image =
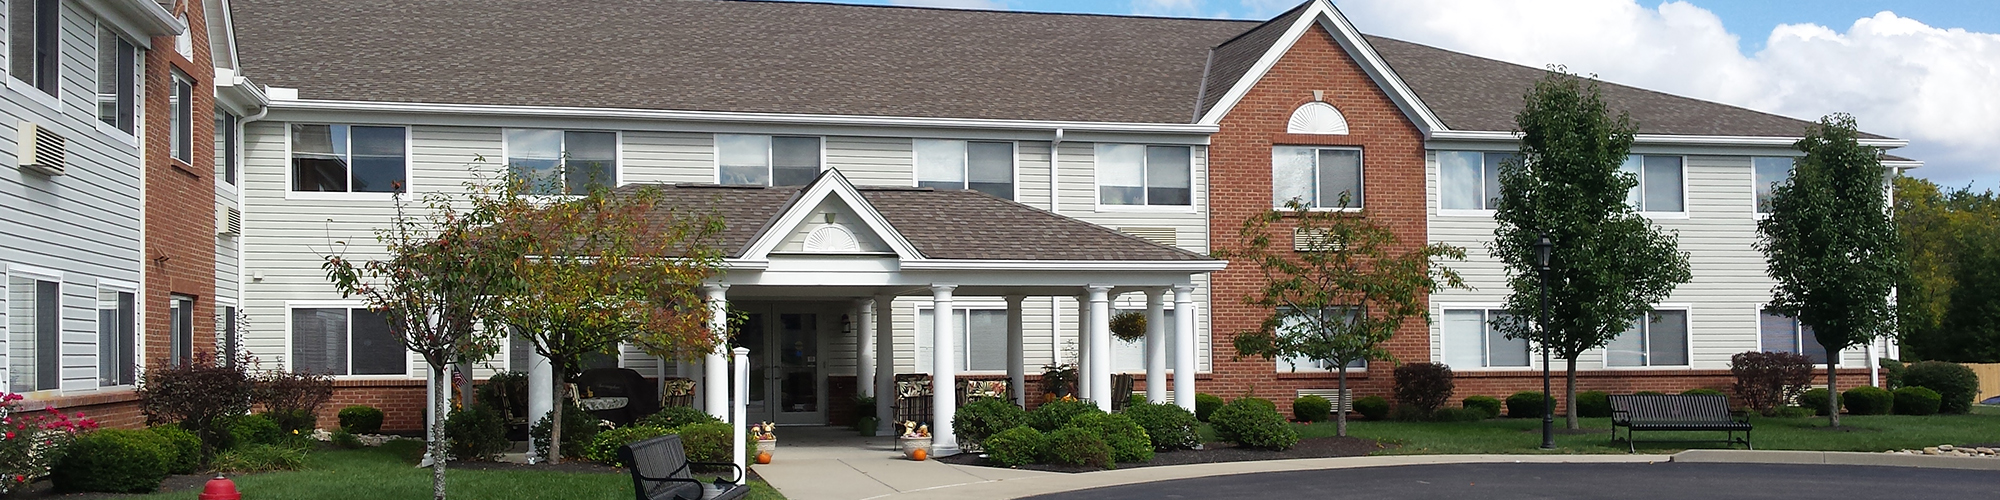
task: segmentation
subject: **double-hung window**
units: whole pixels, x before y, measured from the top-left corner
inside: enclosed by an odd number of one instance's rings
[[[215,116],[215,126],[214,133],[216,150],[215,155],[215,162],[223,169],[220,173],[223,182],[232,186],[236,185],[239,165],[237,155],[239,138],[236,128],[238,117],[230,113],[218,111]]]
[[[170,338],[169,342],[170,354],[170,361],[172,366],[182,366],[192,359],[192,337],[194,309],[194,298],[178,295],[172,295],[169,300],[169,322]]]
[[[192,85],[189,79],[176,70],[172,75],[172,92],[170,96],[170,109],[171,151],[172,157],[186,164],[192,164],[192,137],[193,117],[191,112],[193,105]]]
[[[221,331],[219,337],[218,356],[225,366],[234,367],[241,348],[241,342],[239,335],[238,309],[234,306],[221,306],[221,319],[217,326]]]
[[[1815,364],[1826,364],[1828,358],[1825,348],[1818,342],[1811,327],[1803,324],[1791,317],[1767,309],[1760,311],[1759,319],[1760,331],[1760,350],[1768,352],[1778,352],[1807,355]]]
[[[136,330],[135,293],[100,288],[98,300],[98,377],[100,386],[134,385],[136,377]]]
[[[127,134],[135,134],[138,99],[138,50],[136,46],[107,26],[99,26],[97,37],[97,105],[99,121]]]
[[[1100,205],[1155,206],[1190,206],[1192,197],[1192,148],[1187,146],[1155,146],[1101,143],[1096,145],[1097,178]]]
[[[1630,155],[1621,166],[1621,170],[1634,176],[1639,182],[1628,194],[1627,202],[1640,212],[1665,213],[1685,213],[1683,157],[1675,156]]]
[[[59,363],[60,359],[61,326],[60,282],[19,276],[9,277],[7,292],[7,352],[10,392],[22,393],[59,388],[61,376]]]
[[[1471,151],[1438,151],[1436,155],[1439,171],[1440,208],[1446,210],[1496,210],[1501,196],[1499,173],[1502,162],[1518,158],[1514,153],[1486,153]]]
[[[715,138],[718,164],[718,183],[728,185],[796,186],[808,184],[819,174],[821,165],[821,140],[817,137],[717,134]]]
[[[292,162],[292,190],[302,192],[357,192],[390,193],[406,191],[407,165],[405,128],[401,127],[300,124],[293,124],[291,152]]]
[[[1689,335],[1688,314],[1687,310],[1656,310],[1630,325],[1626,331],[1611,340],[1606,347],[1605,366],[1622,367],[1689,366]]]
[[[952,312],[952,358],[958,370],[975,371],[998,371],[1006,369],[1006,346],[1007,324],[1006,311],[1001,309],[954,308]],[[918,369],[927,373],[933,365],[931,360],[936,352],[930,339],[935,323],[935,308],[920,308],[918,314],[917,330],[919,354]]]
[[[1768,214],[1770,210],[1769,203],[1774,189],[1779,185],[1789,180],[1794,164],[1794,159],[1789,157],[1757,157],[1753,160],[1753,181],[1755,185],[1755,209],[1757,214]]]
[[[1015,146],[1010,142],[916,139],[914,143],[916,182],[918,186],[942,189],[970,189],[1006,199],[1014,199],[1014,168]]]
[[[1142,372],[1147,370],[1146,354],[1149,350],[1148,339],[1144,338],[1128,342],[1113,337],[1111,350],[1112,368],[1114,372]],[[1165,353],[1166,367],[1171,370],[1177,355],[1176,343],[1173,339],[1175,328],[1175,312],[1170,301],[1164,311]],[[1144,308],[1136,309],[1118,309],[1112,314],[1119,314],[1127,312],[1146,313]]]
[[[1278,146],[1273,148],[1273,208],[1283,208],[1295,200],[1309,207],[1339,209],[1363,207],[1362,152],[1359,148],[1337,148]]]
[[[1314,330],[1314,325],[1327,326],[1333,322],[1350,322],[1357,318],[1360,309],[1349,307],[1323,308],[1316,318],[1299,315],[1287,315],[1279,328],[1278,335],[1320,335]],[[1319,371],[1330,371],[1336,368],[1331,363],[1302,357],[1276,358],[1276,367],[1277,371],[1294,372],[1302,370]],[[1367,360],[1357,359],[1348,363],[1347,368],[1351,370],[1367,368]],[[1288,307],[1280,310],[1287,311]]]
[[[57,96],[60,75],[61,0],[9,0],[7,8],[9,73],[13,78],[29,84],[51,96]]]
[[[510,174],[526,183],[529,193],[541,195],[583,194],[595,189],[616,187],[618,136],[613,132],[572,131],[537,129],[508,129],[505,133],[507,160]]]
[[[1443,310],[1443,320],[1441,324],[1441,346],[1442,356],[1446,364],[1456,369],[1510,367],[1528,367],[1530,362],[1529,343],[1526,339],[1510,339],[1496,326],[1509,316],[1505,310],[1494,309]]]
[[[384,314],[363,308],[293,308],[291,312],[292,333],[292,370],[325,375],[403,375],[407,373],[406,352],[397,333],[387,321]]]

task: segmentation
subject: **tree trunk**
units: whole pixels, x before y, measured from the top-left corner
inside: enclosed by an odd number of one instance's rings
[[[550,416],[551,421],[549,446],[546,451],[548,455],[546,458],[549,464],[562,464],[561,444],[563,413],[565,405],[562,400],[568,396],[565,392],[564,374],[563,369],[552,367],[555,389],[553,393],[556,400],[552,406]]]
[[[1580,429],[1578,418],[1576,399],[1576,361],[1573,356],[1566,359],[1566,396],[1567,406],[1565,411],[1566,419],[1566,429]]]
[[[437,419],[431,423],[429,431],[429,452],[432,459],[434,500],[442,500],[446,499],[445,466],[445,439],[444,426],[447,414],[445,412],[446,405],[445,401],[449,399],[452,386],[450,379],[444,376],[445,364],[431,364],[433,381],[444,386],[435,388],[431,404]]]
[[[1336,436],[1341,437],[1347,437],[1347,407],[1351,398],[1347,392],[1347,367],[1344,362],[1338,369],[1336,400],[1334,404],[1336,415]]]
[[[1828,354],[1827,375],[1827,388],[1828,392],[1827,407],[1830,427],[1840,427],[1839,415],[1840,405],[1839,399],[1840,394],[1836,389],[1836,380],[1838,352],[1829,350]]]

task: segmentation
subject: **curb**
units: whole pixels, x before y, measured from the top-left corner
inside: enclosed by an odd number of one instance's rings
[[[1672,455],[1670,461],[1680,463],[1731,463],[1875,466],[2000,471],[2000,459],[1991,458],[1959,457],[1889,453],[1796,451],[1701,450],[1689,450]]]

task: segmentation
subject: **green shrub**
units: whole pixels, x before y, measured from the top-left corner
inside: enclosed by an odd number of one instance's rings
[[[565,398],[563,413],[563,438],[561,444],[563,457],[581,458],[584,448],[589,446],[600,429],[598,425],[599,420],[592,414],[569,402]],[[536,450],[549,450],[552,414],[537,421],[530,429],[530,437],[534,444]]]
[[[478,385],[475,400],[502,412],[504,418],[525,420],[528,414],[528,398],[529,390],[527,373],[520,371],[513,371],[493,374],[485,383]]]
[[[626,444],[671,434],[669,429],[643,425],[632,425],[600,432],[596,435],[588,449],[583,454],[584,459],[619,467],[624,466],[618,459],[618,450]],[[729,453],[733,460],[733,451]],[[745,450],[754,449],[754,446]]]
[[[672,429],[691,424],[720,422],[720,420],[701,410],[685,406],[668,406],[651,415],[645,416],[632,424]]]
[[[1112,458],[1112,449],[1101,437],[1086,429],[1072,427],[1060,429],[1050,433],[1046,437],[1043,460],[1049,463],[1063,465],[1083,465],[1108,469],[1116,466]]]
[[[1044,454],[1047,438],[1040,432],[1031,427],[1023,425],[997,433],[987,438],[983,446],[990,459],[1002,465],[1016,467],[1038,461]]]
[[[157,436],[164,452],[165,466],[169,474],[191,474],[199,468],[201,461],[201,441],[194,433],[176,426],[162,425],[146,429]]]
[[[159,435],[145,431],[118,429],[101,429],[80,436],[51,469],[51,480],[58,489],[68,491],[127,493],[143,493],[155,491],[168,474],[167,453],[158,444],[164,441]]]
[[[476,404],[471,406],[452,411],[447,417],[445,428],[450,456],[460,460],[488,460],[505,450],[511,444],[506,435],[507,427],[499,412],[482,404]]]
[[[1316,395],[1305,395],[1294,399],[1292,407],[1295,421],[1304,422],[1315,422],[1326,421],[1330,416],[1332,408],[1332,403],[1323,397]]]
[[[1487,417],[1485,411],[1481,409],[1471,408],[1452,408],[1448,407],[1439,409],[1432,414],[1431,420],[1439,422],[1472,422],[1482,420]]]
[[[278,425],[265,416],[252,414],[238,416],[231,420],[229,427],[233,442],[232,447],[241,447],[256,444],[276,444],[280,443],[282,435]]]
[[[1813,416],[1817,414],[1815,410],[1799,406],[1781,406],[1775,408],[1772,417],[1779,418],[1804,418]]]
[[[1801,393],[1797,398],[1799,406],[1811,409],[1819,416],[1826,416],[1828,409],[1829,393],[1824,387],[1807,390]]]
[[[1252,397],[1243,397],[1224,405],[1213,414],[1210,421],[1218,438],[1241,446],[1279,450],[1284,450],[1296,444],[1299,438],[1296,432],[1270,401]]]
[[[1026,424],[1044,432],[1051,432],[1066,426],[1071,419],[1079,415],[1095,413],[1104,413],[1093,402],[1078,400],[1057,400],[1044,403],[1031,412],[1027,414]]]
[[[733,449],[731,443],[733,428],[729,423],[708,423],[692,424],[676,429],[670,429],[669,433],[679,435],[689,461],[722,462],[731,462],[733,458]],[[746,450],[754,450],[756,445],[755,437],[746,432],[743,444]]]
[[[316,417],[305,410],[299,409],[289,409],[291,410],[269,411],[261,414],[279,427],[281,433],[286,434],[297,432],[305,433],[314,430],[316,426]]]
[[[1938,413],[1942,405],[1942,398],[1939,393],[1926,387],[1913,385],[1900,388],[1893,392],[1895,413],[1901,415],[1930,415]]]
[[[1543,393],[1530,391],[1522,391],[1509,396],[1505,400],[1507,418],[1531,418],[1543,416],[1547,403]]]
[[[357,434],[372,434],[380,432],[385,416],[382,410],[371,406],[361,405],[354,405],[343,408],[337,415],[341,429]]]
[[[1727,397],[1727,393],[1720,390],[1709,388],[1694,388],[1682,392],[1681,395],[1698,395],[1721,396]]]
[[[1448,366],[1437,363],[1409,363],[1396,367],[1393,372],[1394,382],[1394,391],[1399,407],[1406,406],[1427,415],[1444,406],[1448,401],[1454,390],[1454,374]]]
[[[1353,410],[1371,421],[1378,421],[1387,418],[1391,408],[1390,402],[1382,396],[1372,395],[1359,398],[1353,403]]]
[[[1878,358],[1878,364],[1885,384],[1888,390],[1892,390],[1902,387],[1902,376],[1907,365],[1898,360],[1889,358]]]
[[[1123,414],[1090,413],[1077,416],[1069,422],[1068,427],[1086,430],[1100,437],[1112,450],[1112,459],[1117,462],[1144,462],[1153,459],[1154,450],[1150,439],[1144,429]]]
[[[1466,409],[1479,411],[1482,419],[1496,418],[1500,416],[1502,404],[1500,400],[1487,396],[1476,396],[1466,397],[1462,402],[1461,406]]]
[[[1974,398],[1978,391],[1978,380],[1976,375],[1971,369],[1960,364],[1942,361],[1924,361],[1908,365],[1903,370],[1900,381],[1903,387],[1922,387],[1937,392],[1941,398],[1940,413],[1963,414],[1971,410]]]
[[[246,359],[231,361],[216,358],[210,354],[198,351],[186,363],[160,363],[147,369],[139,379],[138,395],[141,411],[150,423],[175,423],[197,434],[203,443],[205,456],[230,446],[231,438],[229,420],[250,410],[257,386],[245,369],[251,363]]]
[[[298,470],[304,468],[305,456],[304,449],[292,446],[261,444],[241,446],[218,455],[213,465],[218,472],[238,472],[245,473]]]
[[[1848,413],[1856,415],[1879,415],[1888,414],[1892,411],[1895,399],[1894,394],[1886,390],[1870,386],[1860,386],[1844,392],[1841,399]]]
[[[1411,405],[1399,404],[1392,409],[1389,419],[1394,421],[1405,422],[1421,422],[1431,420],[1433,416]]]
[[[1145,403],[1128,406],[1122,413],[1145,430],[1155,450],[1189,449],[1199,444],[1198,423],[1193,413],[1174,404],[1157,404]]]
[[[1578,416],[1585,418],[1606,418],[1611,416],[1611,409],[1607,394],[1600,391],[1581,391],[1576,394],[1574,402]]]
[[[357,449],[365,447],[365,444],[355,435],[345,430],[336,430],[331,433],[330,442],[333,446],[343,449]]]
[[[1665,393],[1657,391],[1638,391],[1633,393],[1633,395],[1665,395]]]
[[[1012,402],[996,398],[979,398],[958,409],[952,420],[953,430],[962,444],[980,447],[985,439],[993,434],[1025,424],[1028,417],[1027,412],[1016,406]]]
[[[1211,394],[1201,393],[1197,393],[1195,414],[1198,421],[1204,422],[1208,422],[1211,415],[1215,410],[1220,408],[1225,402],[1221,398]]]

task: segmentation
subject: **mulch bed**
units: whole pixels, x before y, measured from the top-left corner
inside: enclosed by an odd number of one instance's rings
[[[48,499],[81,500],[115,499],[136,496],[131,494],[92,492],[75,492],[63,493],[54,491],[52,482],[46,480],[37,481],[6,497],[10,500],[17,499]],[[190,475],[171,475],[162,484],[157,492],[201,491],[209,480],[214,478],[214,474],[194,474]],[[232,479],[238,475],[230,474]]]
[[[1394,445],[1380,443],[1374,440],[1350,437],[1302,438],[1297,445],[1284,451],[1237,447],[1224,443],[1207,443],[1202,450],[1179,450],[1155,453],[1152,461],[1132,463],[1122,462],[1116,465],[1119,469],[1128,468],[1210,463],[1290,459],[1365,456],[1378,451],[1395,447]],[[936,459],[950,464],[1006,468],[973,452]],[[1040,464],[1029,464],[1018,469],[1054,472],[1075,473],[1102,470],[1093,467]]]

